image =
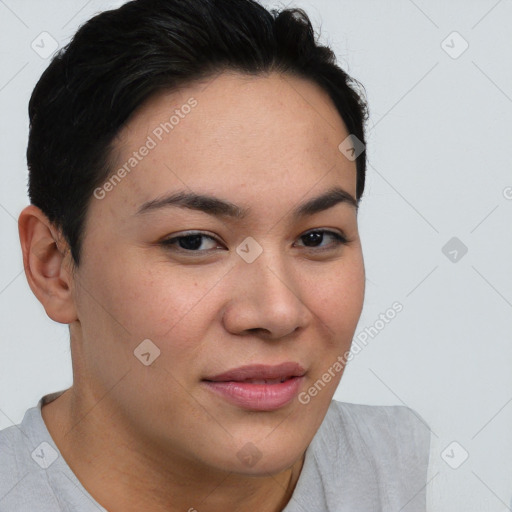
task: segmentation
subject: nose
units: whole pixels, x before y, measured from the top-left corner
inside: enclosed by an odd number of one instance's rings
[[[305,327],[311,320],[312,314],[306,303],[305,291],[301,284],[300,274],[285,261],[285,256],[272,257],[269,251],[265,251],[253,262],[238,261],[236,267],[230,274],[230,301],[224,310],[223,319],[225,328],[231,333],[240,335],[250,333],[256,333],[267,339],[278,339],[289,335],[295,331]]]

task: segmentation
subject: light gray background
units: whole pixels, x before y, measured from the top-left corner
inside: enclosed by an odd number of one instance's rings
[[[367,148],[369,163],[366,188],[359,214],[367,277],[366,303],[355,336],[372,326],[396,300],[403,305],[403,311],[374,335],[348,366],[335,396],[338,400],[371,404],[407,404],[427,421],[443,449],[455,440],[458,444],[450,454],[452,466],[467,451],[469,458],[456,470],[442,460],[436,479],[444,491],[442,511],[509,511],[512,492],[512,254],[512,0],[444,1],[297,0],[290,4],[265,1],[266,6],[294,5],[306,9],[323,40],[333,47],[343,68],[365,85],[370,106]],[[30,45],[45,30],[61,45],[66,44],[79,25],[98,12],[124,3],[101,0],[0,0],[0,147],[1,163],[0,216],[2,248],[0,266],[0,429],[21,421],[26,409],[35,405],[42,395],[71,386],[71,365],[67,327],[50,321],[26,284],[17,229],[17,215],[28,202],[26,191],[27,170],[25,156],[28,128],[27,104],[33,87],[50,60],[38,55]],[[455,236],[469,249],[454,263],[441,250]],[[455,31],[470,45],[460,56],[464,42]]]

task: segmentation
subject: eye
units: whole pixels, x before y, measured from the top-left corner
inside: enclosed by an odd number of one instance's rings
[[[320,251],[332,249],[341,245],[346,245],[348,242],[347,238],[343,235],[339,233],[329,230],[314,230],[300,236],[300,239],[306,240],[306,247],[315,249],[318,245],[315,245],[324,241],[324,236],[327,235],[332,238],[334,242],[326,247],[321,247]],[[307,244],[313,244],[313,246],[309,245]]]
[[[214,242],[219,243],[215,238],[204,233],[200,232],[191,232],[180,236],[162,240],[160,244],[165,247],[171,247],[175,250],[182,252],[192,252],[203,253],[213,249],[198,250],[203,244],[203,239],[207,239]]]
[[[159,244],[166,248],[171,248],[175,251],[184,253],[200,255],[214,250],[220,243],[217,239],[202,232],[191,232],[163,240]],[[330,250],[341,245],[345,245],[349,242],[345,236],[339,233],[329,230],[313,230],[298,237],[305,242],[305,248],[314,250],[318,249],[319,251]],[[319,246],[324,240],[326,235],[334,241],[325,247]],[[214,246],[206,249],[203,243],[208,240]]]

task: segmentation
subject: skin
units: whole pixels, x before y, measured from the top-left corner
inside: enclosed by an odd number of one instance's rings
[[[257,413],[232,404],[207,389],[201,379],[242,365],[260,363],[273,365],[287,361],[299,362],[307,371],[301,391],[307,391],[350,346],[364,301],[365,273],[355,208],[347,202],[294,222],[289,213],[296,205],[337,185],[356,197],[356,166],[337,149],[349,133],[329,97],[322,89],[304,79],[276,74],[249,76],[225,72],[211,79],[174,92],[159,93],[140,107],[118,135],[113,156],[116,170],[143,144],[155,128],[192,96],[199,104],[102,199],[92,198],[88,211],[80,266],[74,269],[68,246],[61,234],[34,205],[23,209],[18,222],[28,283],[52,320],[70,325],[74,386],[42,409],[43,418],[64,459],[93,498],[110,511],[280,511],[290,499],[302,468],[305,452],[326,413],[343,371],[339,372],[306,406],[296,399],[281,409]],[[143,202],[182,189],[215,195],[252,211],[245,220],[217,218],[198,211],[170,207],[134,215]],[[219,241],[204,238],[197,257],[157,243],[189,230],[203,231]],[[329,234],[307,247],[304,232],[321,228],[344,233],[349,242],[339,246]],[[147,367],[133,353],[143,339],[151,339],[161,354]],[[264,250],[256,260],[248,264],[235,250],[250,235]],[[250,467],[236,455],[249,442],[256,446],[262,457]]]

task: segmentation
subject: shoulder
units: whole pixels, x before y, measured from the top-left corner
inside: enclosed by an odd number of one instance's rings
[[[426,467],[428,463],[431,435],[430,428],[424,419],[414,410],[406,406],[397,405],[389,406],[378,406],[341,402],[332,400],[326,419],[331,428],[327,428],[331,436],[331,443],[348,442],[353,446],[358,446],[361,453],[372,460],[377,464],[385,464],[389,461],[420,464]]]
[[[38,457],[45,446],[37,443],[38,427],[37,416],[40,412],[36,406],[27,410],[21,423],[0,430],[0,512],[23,512],[31,510],[44,510],[50,512],[60,510],[55,496],[51,490],[44,468],[44,459],[40,458],[43,462],[38,464]]]
[[[313,450],[317,466],[326,484],[339,499],[356,502],[362,495],[372,505],[383,511],[393,510],[414,511],[425,510],[425,489],[429,463],[431,432],[428,425],[417,412],[407,406],[378,406],[332,401],[316,437]]]
[[[20,458],[23,458],[26,448],[22,432],[19,425],[14,425],[0,430],[0,504],[2,503],[1,499],[5,497],[10,489],[14,487],[16,483],[22,480],[24,475],[21,469]]]
[[[409,407],[400,405],[382,406],[349,403],[332,400],[327,416],[330,416],[330,422],[337,424],[350,432],[362,437],[368,443],[379,441],[384,437],[389,441],[389,436],[403,444],[404,440],[421,443],[426,439],[430,439],[430,428],[421,415]]]

